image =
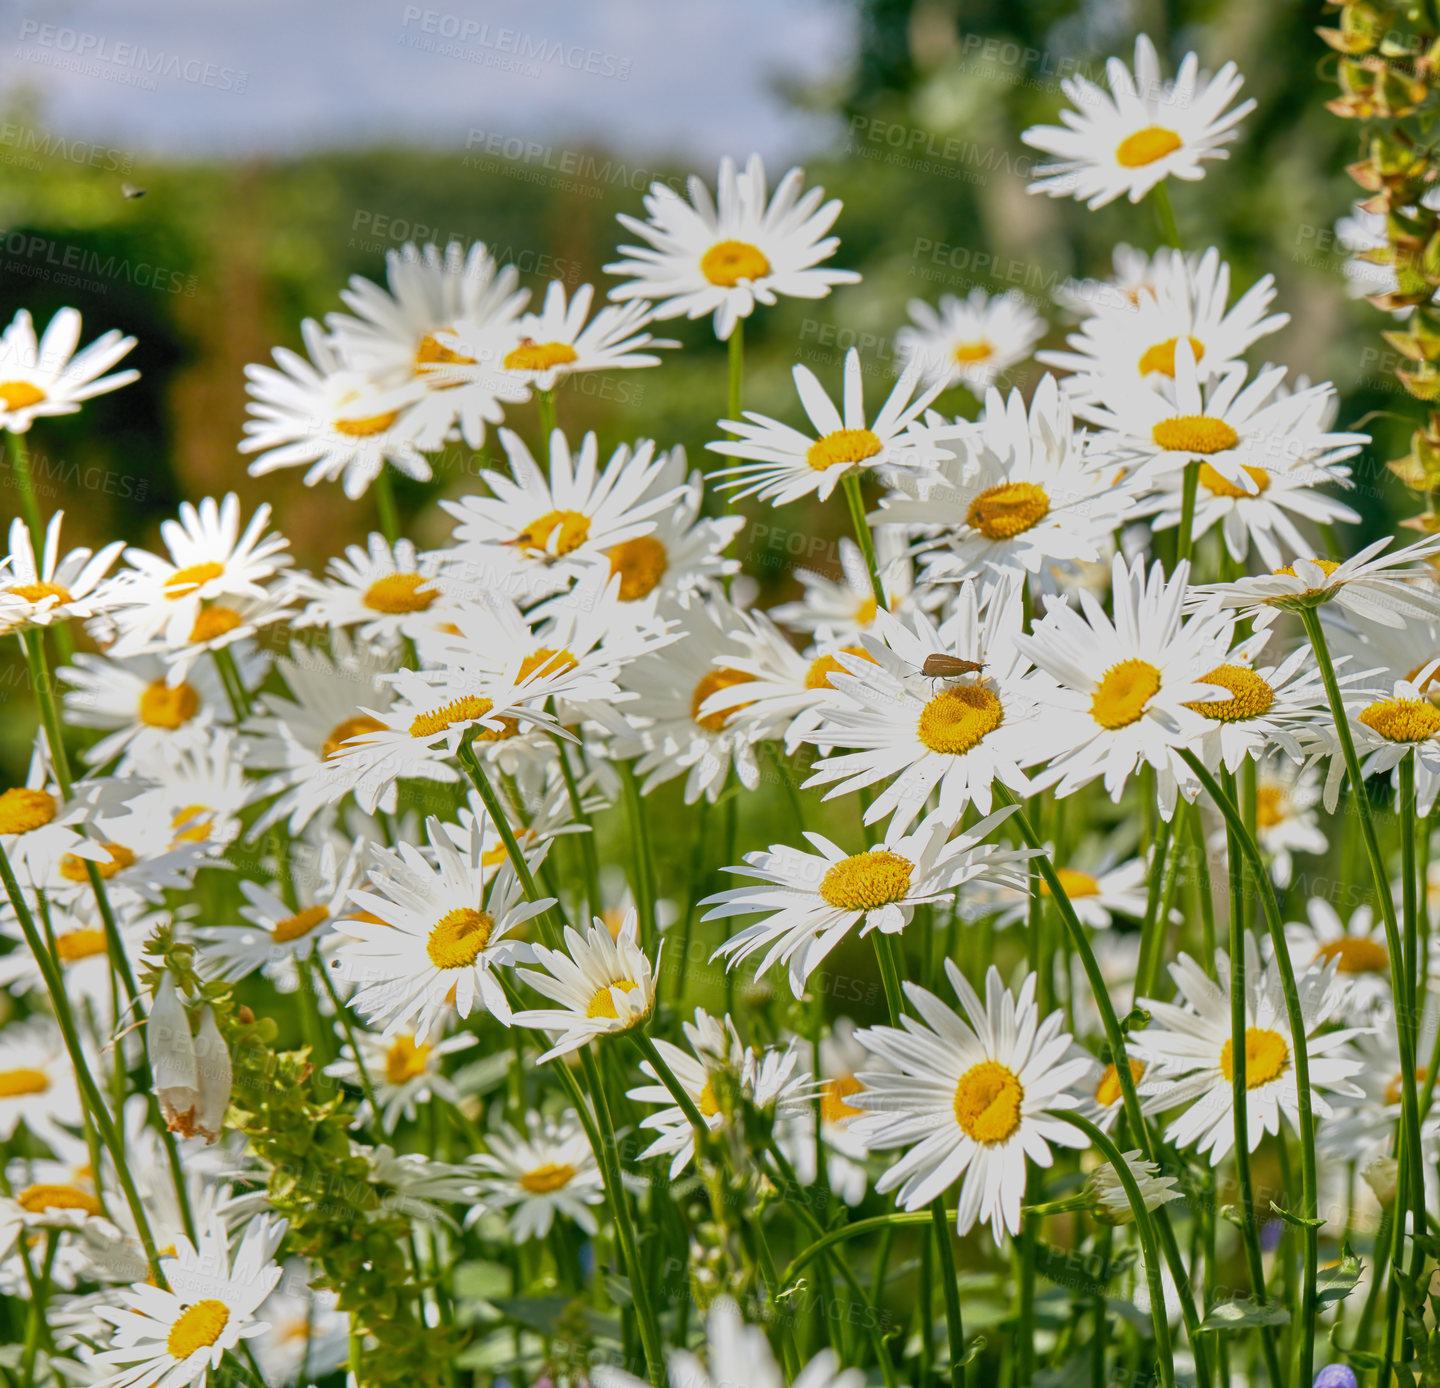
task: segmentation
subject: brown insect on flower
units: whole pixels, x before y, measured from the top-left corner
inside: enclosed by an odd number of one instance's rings
[[[947,679],[957,678],[967,674],[980,673],[985,667],[985,661],[973,661],[939,653],[927,655],[920,671],[925,677]]]

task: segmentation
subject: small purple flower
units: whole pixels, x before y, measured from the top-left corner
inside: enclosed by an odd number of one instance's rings
[[[1357,1376],[1349,1367],[1339,1364],[1331,1364],[1321,1369],[1314,1381],[1313,1388],[1357,1388]]]

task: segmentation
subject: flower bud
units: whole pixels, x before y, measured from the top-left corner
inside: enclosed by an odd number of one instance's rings
[[[188,1136],[194,1134],[193,1121],[199,1083],[196,1050],[187,1015],[170,971],[165,969],[155,990],[154,1001],[146,1026],[146,1047],[156,1095],[168,1129]]]
[[[1390,1207],[1395,1201],[1398,1183],[1398,1162],[1394,1157],[1382,1157],[1376,1158],[1365,1167],[1361,1174],[1383,1207]]]
[[[200,1023],[194,1040],[197,1068],[198,1090],[193,1127],[213,1146],[222,1131],[224,1118],[229,1105],[232,1085],[232,1066],[228,1049],[215,1020],[213,1009],[206,1005],[201,1012]]]

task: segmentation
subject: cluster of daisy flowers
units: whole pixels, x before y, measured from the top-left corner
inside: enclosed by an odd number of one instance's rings
[[[40,720],[24,779],[0,792],[0,973],[10,1010],[0,1029],[0,1280],[19,1382],[181,1388],[227,1372],[249,1384],[536,1381],[860,1388],[862,1381],[1094,1381],[1094,1373],[1335,1386],[1422,1343],[1404,1317],[1430,1250],[1440,1041],[1428,820],[1440,790],[1440,536],[1344,551],[1349,463],[1369,440],[1337,427],[1337,393],[1267,362],[1284,316],[1271,278],[1237,286],[1220,250],[1116,250],[1115,274],[1041,312],[1004,296],[911,304],[900,377],[878,401],[852,352],[835,383],[797,366],[786,419],[743,410],[743,353],[730,351],[729,409],[701,467],[663,440],[567,433],[557,388],[567,373],[660,367],[654,322],[704,318],[737,348],[745,320],[784,297],[816,299],[859,277],[834,265],[839,206],[792,169],[772,192],[756,159],[647,196],[607,296],[551,284],[537,307],[484,246],[407,247],[270,366],[251,366],[245,452],[257,477],[286,466],[380,500],[381,529],[309,573],[268,508],[210,496],[164,520],[155,545],[70,549],[27,487],[22,435],[131,379],[117,332],[79,351],[80,317],[65,309],[39,339],[22,311],[0,343],[0,407],[24,506],[0,563],[0,628],[27,662]],[[1031,191],[1101,204],[1198,178],[1238,133],[1240,77],[1184,60],[1171,80],[1144,38],[1134,63],[1065,85],[1073,109],[1023,138],[1050,155]],[[833,573],[798,571],[795,598],[762,611],[739,563],[743,500],[830,507],[854,526]],[[445,496],[419,533],[449,535],[429,550],[401,534],[388,469],[428,481],[431,454],[493,443],[473,492]],[[1043,372],[1028,394],[1000,386],[1032,354]]]

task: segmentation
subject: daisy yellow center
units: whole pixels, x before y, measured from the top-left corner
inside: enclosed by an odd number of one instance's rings
[[[577,667],[578,661],[567,649],[555,650],[547,648],[541,648],[524,657],[521,662],[518,672],[518,681],[522,683],[532,678],[557,676]]]
[[[718,692],[740,684],[752,682],[754,677],[748,673],[727,667],[722,667],[707,672],[696,685],[692,695],[691,706],[692,719],[701,727],[713,733],[722,732],[731,716],[750,705],[744,704],[702,716],[701,710],[706,701]]]
[[[619,988],[624,994],[639,990],[639,983],[629,979],[617,979],[598,989],[593,996],[587,1008],[586,1015],[588,1019],[601,1019],[620,1020],[611,992],[611,988]]]
[[[55,798],[45,790],[20,787],[13,787],[0,794],[0,835],[13,835],[28,832],[50,823],[55,817],[57,810]]]
[[[927,702],[921,711],[917,724],[917,735],[922,743],[932,750],[942,754],[963,755],[973,749],[982,739],[1001,725],[1004,715],[1003,705],[998,697],[983,685],[949,685]]]
[[[76,1210],[93,1215],[100,1215],[103,1211],[97,1196],[76,1187],[57,1184],[34,1184],[19,1192],[16,1198],[22,1208],[31,1214],[39,1214],[54,1210]]]
[[[846,1101],[849,1097],[861,1091],[863,1087],[855,1075],[844,1075],[827,1080],[822,1087],[820,1108],[822,1121],[831,1124],[842,1123],[864,1111]]]
[[[354,438],[370,437],[384,432],[394,425],[398,417],[398,411],[389,411],[371,416],[336,419],[333,424],[334,431],[342,436]]]
[[[733,287],[743,280],[754,281],[768,275],[771,270],[770,262],[761,250],[752,244],[735,240],[725,240],[714,245],[705,252],[700,263],[701,273],[713,284],[724,287]]]
[[[836,658],[836,654],[832,653],[819,657],[812,662],[805,677],[805,687],[810,690],[817,690],[835,687],[830,677],[837,673],[848,673]],[[873,663],[877,663],[869,653],[860,647],[852,646],[842,648],[842,653]]]
[[[720,1111],[720,1106],[711,1082],[708,1078],[702,1088],[698,1097],[697,1107],[701,1115],[707,1119],[716,1116]]]
[[[583,544],[589,536],[590,520],[583,513],[565,510],[555,510],[547,513],[528,524],[516,536],[514,543],[524,549],[541,554],[567,555]],[[551,537],[555,535],[555,544],[551,545]]]
[[[1094,720],[1106,729],[1115,730],[1128,726],[1141,718],[1149,701],[1161,688],[1161,674],[1151,663],[1138,659],[1126,659],[1109,668],[1103,676],[1092,698],[1091,712]]]
[[[1097,879],[1092,875],[1076,869],[1063,867],[1056,869],[1056,874],[1067,897],[1072,900],[1100,895],[1100,887]],[[1051,895],[1048,884],[1042,880],[1040,884],[1040,893],[1045,896]]]
[[[988,489],[975,498],[967,511],[967,523],[990,540],[1008,540],[1028,530],[1048,516],[1050,506],[1048,496],[1039,485],[1026,482],[1004,484]]]
[[[1140,357],[1138,368],[1141,375],[1159,373],[1171,378],[1175,377],[1175,355],[1179,338],[1173,337],[1149,347]],[[1204,345],[1193,337],[1186,336],[1197,364],[1204,357]]]
[[[350,739],[363,735],[384,731],[386,726],[379,720],[369,715],[357,715],[341,722],[333,728],[323,743],[320,750],[322,760],[329,760],[341,754],[346,744]]]
[[[839,910],[866,911],[903,900],[910,890],[914,863],[886,849],[852,855],[830,866],[819,884],[819,894],[826,903]]]
[[[432,1048],[427,1044],[416,1044],[413,1035],[399,1035],[391,1042],[386,1055],[386,1079],[389,1084],[398,1086],[425,1074],[428,1058]]]
[[[0,382],[0,401],[7,410],[15,410],[27,408],[43,402],[47,396],[43,389],[31,383],[22,381]]]
[[[976,1143],[991,1144],[1004,1142],[1019,1128],[1024,1092],[1017,1076],[1007,1067],[995,1061],[986,1060],[970,1068],[958,1081],[953,1104],[957,1124]]]
[[[1389,959],[1386,947],[1375,940],[1348,937],[1326,942],[1317,950],[1316,960],[1327,962],[1338,959],[1338,972],[1345,974],[1359,974],[1366,973],[1389,974]]]
[[[312,905],[290,916],[277,921],[271,931],[273,940],[277,943],[287,943],[304,937],[329,918],[329,909],[320,905]]]
[[[224,1330],[229,1320],[229,1308],[220,1300],[206,1299],[186,1308],[174,1322],[167,1337],[166,1348],[175,1360],[186,1360],[198,1350],[213,1345]]]
[[[118,843],[102,843],[108,858],[103,861],[95,861],[93,865],[101,878],[108,880],[124,869],[133,865],[136,860],[135,852]],[[82,858],[72,853],[62,855],[59,864],[60,875],[68,881],[75,883],[86,883],[89,879],[88,867],[93,860]]]
[[[177,570],[164,581],[163,590],[167,599],[177,600],[187,597],[204,584],[223,575],[225,571],[223,564],[215,561],[207,561]]]
[[[0,1072],[0,1099],[45,1093],[50,1088],[50,1081],[45,1072],[31,1068],[19,1068]]]
[[[415,368],[418,373],[423,373],[426,368],[437,365],[468,365],[475,364],[473,359],[456,352],[442,345],[434,335],[426,334],[417,345],[415,357]]]
[[[1250,1027],[1245,1031],[1246,1089],[1255,1089],[1271,1082],[1283,1072],[1289,1062],[1289,1050],[1285,1038],[1272,1029]],[[1232,1040],[1226,1040],[1221,1051],[1220,1067],[1226,1080],[1233,1080]]]
[[[1279,787],[1262,787],[1257,790],[1256,820],[1258,828],[1272,828],[1284,822],[1287,817],[1288,802],[1284,793]]]
[[[556,366],[571,364],[578,360],[578,354],[570,344],[556,341],[541,344],[526,339],[504,356],[503,365],[508,370],[544,371]]]
[[[1198,472],[1198,484],[1215,496],[1231,498],[1249,498],[1265,492],[1270,484],[1268,471],[1261,468],[1246,466],[1243,469],[1257,487],[1258,493],[1251,493],[1229,481],[1207,463],[1202,463]]]
[[[486,946],[494,926],[493,918],[484,911],[466,907],[458,907],[448,912],[432,927],[427,944],[427,954],[432,963],[439,969],[459,969],[471,965]]]
[[[953,350],[953,359],[960,365],[972,365],[986,361],[992,356],[994,350],[991,343],[983,339],[957,344]]]
[[[24,583],[12,586],[7,591],[31,603],[38,603],[48,598],[56,598],[61,604],[72,602],[72,596],[68,590],[61,585],[45,581],[39,581],[31,583]]]
[[[200,705],[199,692],[185,681],[171,688],[164,680],[156,680],[149,684],[141,694],[138,710],[140,721],[148,726],[172,730],[178,729],[195,715]]]
[[[519,1179],[521,1187],[530,1194],[539,1195],[554,1193],[564,1189],[573,1179],[576,1174],[575,1168],[569,1164],[559,1163],[547,1163],[521,1175]]]
[[[1397,1072],[1390,1081],[1385,1092],[1384,1101],[1387,1106],[1393,1106],[1401,1103],[1403,1092],[1403,1074]],[[1423,1086],[1428,1079],[1428,1067],[1416,1067],[1416,1080],[1418,1084]]]
[[[862,600],[857,606],[854,619],[857,625],[862,627],[870,625],[877,615],[878,607],[877,601],[872,595]]]
[[[1121,1099],[1123,1092],[1118,1076],[1117,1066],[1112,1063],[1106,1066],[1101,1078],[1096,1087],[1094,1095],[1095,1102],[1103,1107],[1111,1107]],[[1145,1072],[1145,1063],[1136,1059],[1130,1059],[1128,1063],[1132,1082],[1138,1082]]]
[[[1394,742],[1420,742],[1435,735],[1440,729],[1440,710],[1427,700],[1395,698],[1377,701],[1369,705],[1358,715],[1357,720],[1387,740]]]
[[[204,609],[198,613],[189,636],[190,642],[198,644],[214,640],[236,629],[242,622],[241,615],[232,608],[216,605]]]
[[[107,951],[107,942],[103,929],[84,928],[66,932],[57,936],[55,940],[56,953],[62,964],[69,965],[84,959],[104,955]]]
[[[1149,165],[1181,148],[1182,140],[1176,132],[1165,127],[1150,126],[1134,132],[1121,141],[1116,150],[1116,161],[1122,168],[1137,168]]]
[[[1272,686],[1252,670],[1245,667],[1231,664],[1222,664],[1203,676],[1200,682],[1215,685],[1230,691],[1232,698],[1210,702],[1188,702],[1186,706],[1205,717],[1226,722],[1248,721],[1262,716],[1268,712],[1274,702],[1275,692]]]
[[[849,466],[862,462],[879,454],[884,447],[877,435],[867,428],[836,430],[821,437],[810,445],[806,454],[807,465],[813,470],[822,472],[836,466]]]
[[[380,578],[368,587],[362,599],[364,606],[378,612],[395,615],[427,610],[440,595],[438,590],[423,586],[430,580],[417,573],[397,573]]]
[[[1167,451],[1188,453],[1194,455],[1209,455],[1234,448],[1239,440],[1238,434],[1232,426],[1222,419],[1204,415],[1173,416],[1158,422],[1152,427],[1152,439],[1157,446]]]
[[[1440,664],[1423,680],[1417,683],[1417,678],[1427,665],[1435,664],[1437,657],[1432,655],[1425,661],[1411,669],[1406,676],[1407,682],[1415,684],[1422,693],[1433,692],[1438,692],[1435,687],[1440,678]]]
[[[608,554],[612,575],[620,575],[619,599],[626,602],[635,601],[646,596],[658,586],[668,568],[668,554],[663,543],[651,536],[640,536],[613,547]]]
[[[431,736],[448,728],[458,722],[477,719],[489,713],[494,703],[485,697],[472,695],[463,697],[429,711],[419,714],[413,719],[409,730],[412,737],[418,738]]]

